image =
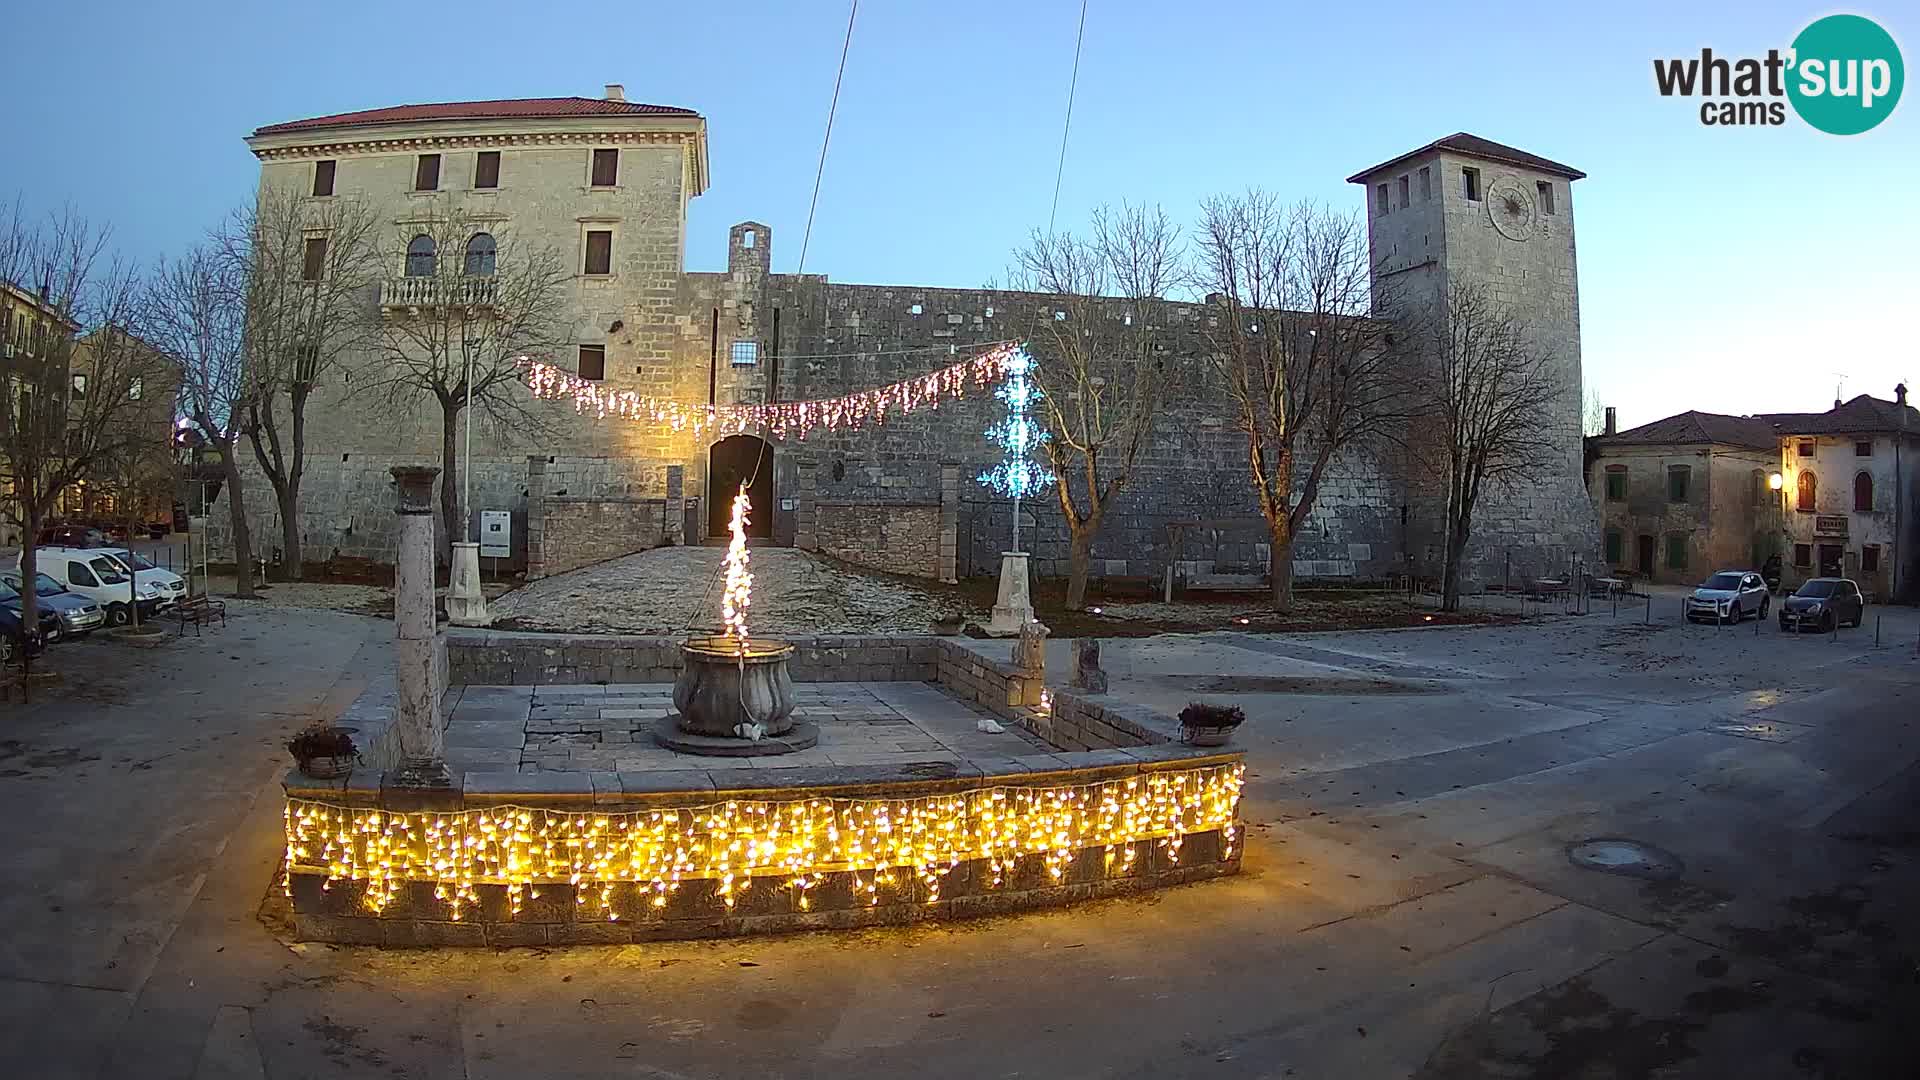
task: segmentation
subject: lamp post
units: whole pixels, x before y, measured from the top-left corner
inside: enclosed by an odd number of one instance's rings
[[[1012,547],[1003,553],[997,601],[987,628],[988,633],[1004,637],[1019,633],[1026,623],[1034,621],[1028,571],[1028,554],[1020,549],[1020,513],[1023,496],[1040,491],[1055,481],[1053,475],[1029,456],[1049,437],[1045,425],[1029,414],[1029,408],[1040,401],[1043,394],[1029,379],[1035,364],[1024,348],[1015,350],[1005,363],[1006,383],[995,393],[1007,406],[1007,416],[987,431],[988,437],[1006,449],[1002,462],[979,476],[980,483],[1012,498]]]
[[[463,518],[461,540],[450,543],[452,558],[447,606],[449,621],[455,625],[477,627],[489,625],[490,621],[480,583],[479,555],[472,528],[474,513],[471,502],[473,405],[473,372],[475,343],[463,341],[465,414],[464,445],[461,464],[462,482],[461,510]],[[447,522],[450,538],[453,522]]]

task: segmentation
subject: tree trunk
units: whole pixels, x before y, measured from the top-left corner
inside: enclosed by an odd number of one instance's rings
[[[237,440],[230,439],[223,444],[216,444],[222,453],[222,468],[229,505],[232,528],[236,587],[233,596],[250,599],[255,597],[253,579],[253,552],[249,533],[240,472],[236,456]]]
[[[302,580],[303,573],[302,531],[300,525],[297,491],[283,484],[275,484],[275,494],[278,505],[282,531],[282,570],[286,579],[292,581]]]
[[[1448,522],[1441,610],[1452,612],[1459,611],[1462,581],[1461,567],[1465,548],[1470,532],[1470,509],[1464,508]]]
[[[1093,522],[1083,522],[1075,530],[1070,540],[1069,553],[1069,580],[1065,608],[1070,611],[1084,611],[1091,557],[1091,549],[1094,527]]]
[[[26,510],[24,523],[25,528],[20,557],[21,591],[21,623],[24,634],[37,626],[38,610],[36,582],[37,564],[37,547],[36,543],[43,517],[29,506]],[[22,662],[24,670],[26,660],[24,641],[22,647]]]
[[[1284,615],[1293,611],[1293,590],[1292,586],[1293,566],[1293,540],[1289,527],[1283,520],[1270,525],[1270,543],[1269,572],[1272,602],[1275,611]]]
[[[442,470],[439,479],[442,526],[445,534],[439,546],[440,559],[451,568],[451,544],[466,537],[460,497],[461,492],[457,432],[461,405],[443,405]]]

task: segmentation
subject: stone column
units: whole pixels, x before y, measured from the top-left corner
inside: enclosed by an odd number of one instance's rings
[[[666,471],[666,499],[664,528],[662,543],[666,545],[680,545],[684,543],[686,505],[684,495],[684,465],[668,465]]]
[[[959,498],[959,464],[944,462],[941,466],[941,480],[938,579],[944,583],[957,583],[957,533]]]
[[[798,462],[797,467],[796,531],[795,547],[801,550],[818,551],[816,497],[817,475],[817,464],[813,462]]]
[[[1003,552],[997,600],[985,631],[996,638],[1016,635],[1026,623],[1033,621],[1035,616],[1030,597],[1028,552]]]
[[[441,709],[446,677],[445,641],[436,631],[435,604],[433,486],[439,467],[396,466],[390,469],[397,486],[398,542],[395,563],[395,606],[398,703],[395,726],[400,741],[402,764],[387,777],[386,787],[449,788],[452,780],[444,757]]]
[[[531,582],[545,577],[544,522],[545,477],[547,458],[543,455],[530,455],[527,495],[527,558],[526,581]]]

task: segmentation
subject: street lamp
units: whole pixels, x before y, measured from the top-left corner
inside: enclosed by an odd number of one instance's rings
[[[1768,476],[1768,485],[1770,489],[1777,492],[1782,490],[1784,486],[1784,477],[1782,473],[1775,471]]]

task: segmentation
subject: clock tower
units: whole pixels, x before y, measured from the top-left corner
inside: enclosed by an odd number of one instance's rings
[[[1365,191],[1376,305],[1435,310],[1443,303],[1449,281],[1457,277],[1482,283],[1493,299],[1513,309],[1558,366],[1566,389],[1551,418],[1560,451],[1522,480],[1488,492],[1478,504],[1467,559],[1468,581],[1501,581],[1510,562],[1513,579],[1561,574],[1577,559],[1590,571],[1599,571],[1599,527],[1583,478],[1581,349],[1572,184],[1586,174],[1557,162],[1468,133],[1457,133],[1349,177]],[[1415,574],[1438,576],[1445,479],[1433,475],[1436,447],[1412,447],[1405,467],[1405,556]]]

